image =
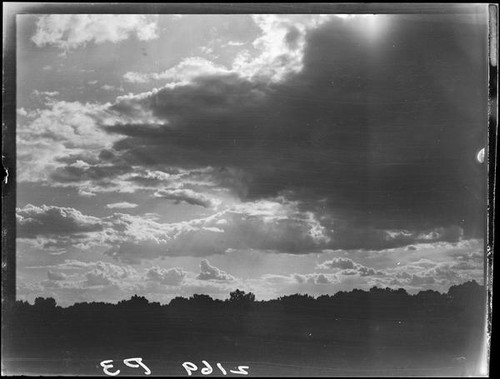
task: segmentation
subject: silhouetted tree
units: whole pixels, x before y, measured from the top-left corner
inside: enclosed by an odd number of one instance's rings
[[[169,302],[168,306],[171,307],[179,307],[187,305],[189,301],[187,298],[181,297],[175,297]]]
[[[119,302],[118,304],[122,306],[130,307],[134,308],[138,308],[146,306],[150,303],[149,302],[144,296],[133,295],[129,300],[124,300]]]
[[[448,291],[448,295],[452,300],[460,302],[466,301],[471,299],[475,296],[484,293],[484,287],[479,285],[475,280],[471,280],[460,285],[454,285],[450,287]]]
[[[303,358],[302,354],[313,356],[315,360],[328,351],[328,360],[332,357],[331,349],[335,349],[342,358],[348,365],[369,364],[381,358],[372,352],[388,349],[406,350],[408,362],[419,365],[418,355],[423,348],[431,354],[440,354],[451,349],[459,356],[471,357],[468,352],[477,350],[476,339],[481,335],[484,316],[485,288],[473,281],[449,288],[447,295],[433,291],[424,291],[412,296],[403,289],[373,288],[368,291],[356,289],[349,292],[339,292],[332,296],[322,295],[317,298],[303,294],[288,295],[273,300],[257,302],[254,294],[237,289],[224,301],[213,299],[207,295],[196,294],[189,298],[175,297],[167,306],[149,302],[145,297],[136,295],[117,304],[97,302],[75,304],[66,308],[57,307],[55,299],[36,298],[34,305],[21,301],[16,302],[15,314],[8,326],[9,356],[47,357],[56,363],[62,357],[107,357],[110,351],[126,355],[135,353],[139,345],[142,354],[153,359],[163,359],[166,351],[173,360],[189,358],[193,346],[204,355],[224,356],[233,361],[244,359],[262,360],[268,356],[283,360],[284,365]],[[360,363],[359,357],[364,354],[368,357]]]
[[[190,302],[198,306],[208,305],[213,303],[213,299],[209,296],[204,294],[195,294],[190,298]]]
[[[243,291],[238,290],[240,289],[236,289],[236,290],[230,293],[229,303],[240,304],[247,304],[251,303],[255,301],[255,296],[252,292],[246,293]]]
[[[448,298],[451,302],[452,309],[464,320],[471,320],[475,322],[484,318],[485,303],[486,297],[486,292],[483,286],[480,286],[476,281],[472,280],[462,284],[451,286],[447,294]],[[478,311],[479,308],[483,311]]]
[[[56,303],[55,299],[51,298],[46,298],[38,297],[35,299],[34,306],[37,308],[41,310],[51,310],[55,308],[56,307]]]

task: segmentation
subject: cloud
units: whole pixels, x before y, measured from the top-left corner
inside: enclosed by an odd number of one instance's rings
[[[24,107],[20,107],[22,108],[17,108],[16,110],[16,114],[19,116],[27,117],[29,114]]]
[[[466,253],[455,255],[455,261],[451,267],[456,270],[477,270],[482,269],[485,261],[485,256],[483,252],[478,251],[474,252]]]
[[[236,280],[233,276],[211,265],[210,265],[209,261],[205,259],[200,262],[200,272],[196,279],[203,280],[229,281]]]
[[[151,73],[147,74],[134,72],[128,72],[124,75],[124,79],[129,82],[136,83],[144,83],[152,80],[156,81],[161,80],[166,82],[181,83],[187,83],[199,76],[203,75],[226,74],[230,72],[227,68],[216,64],[211,61],[201,57],[190,57],[184,59],[178,64],[171,68],[161,73]]]
[[[420,287],[424,285],[430,285],[434,283],[435,281],[434,277],[430,276],[421,276],[413,274],[410,281],[409,282],[410,285]]]
[[[256,80],[270,80],[276,82],[284,81],[288,75],[300,72],[303,68],[303,58],[307,33],[330,19],[332,15],[253,15],[253,20],[261,30],[261,34],[251,45],[259,52],[257,56],[253,56],[246,50],[242,51],[236,58],[233,65],[233,70],[240,73],[244,77]]]
[[[357,264],[355,262],[348,258],[335,258],[331,260],[324,262],[318,266],[318,268],[323,269],[330,269],[334,268],[345,269],[353,269],[355,268]]]
[[[299,254],[319,249],[329,242],[328,232],[312,214],[307,212],[300,212],[297,208],[297,204],[275,201],[259,201],[246,203],[223,211],[217,216],[207,221],[205,225],[221,229],[224,233],[219,239],[224,242],[224,248],[270,250]]]
[[[146,279],[151,281],[156,282],[167,285],[173,286],[177,286],[181,284],[186,276],[186,272],[179,268],[164,269],[157,267],[151,267],[146,273]]]
[[[470,236],[481,236],[484,229],[484,170],[468,159],[477,152],[471,146],[484,143],[485,95],[470,97],[470,93],[482,93],[483,71],[478,62],[482,52],[474,40],[477,35],[459,22],[444,23],[432,34],[440,38],[427,38],[427,22],[417,22],[411,17],[380,15],[394,31],[393,38],[381,41],[379,48],[385,52],[376,63],[372,60],[373,40],[360,38],[361,21],[332,19],[310,28],[273,18],[259,20],[267,36],[256,45],[264,55],[255,60],[250,53],[239,57],[240,71],[203,73],[203,67],[187,82],[134,95],[121,96],[111,104],[102,105],[60,102],[48,103],[48,108],[23,116],[19,130],[19,180],[24,181],[53,180],[53,185],[78,186],[86,195],[106,190],[135,190],[148,187],[151,195],[165,187],[210,196],[219,189],[231,191],[216,213],[202,219],[166,224],[142,217],[119,214],[100,220],[104,229],[78,239],[71,232],[44,240],[45,246],[98,246],[120,261],[133,263],[165,256],[187,256],[204,257],[234,249],[257,249],[270,253],[305,254],[330,249],[369,249],[370,253],[414,245],[419,249],[404,252],[409,256],[419,255],[424,247],[443,240],[458,244]],[[382,268],[356,259],[351,268],[337,268],[345,281],[367,284],[396,282],[392,285],[439,286],[481,274],[479,263],[458,260],[446,265],[436,259],[431,262],[402,262],[399,268]],[[446,45],[435,41],[453,40],[460,28],[468,38]],[[186,185],[196,177],[212,190]],[[55,233],[48,227],[37,235]],[[193,172],[209,167],[202,175]],[[470,58],[464,59],[464,51],[470,52]]]
[[[76,162],[54,169],[50,177],[58,183],[79,183],[89,181],[97,184],[96,188],[109,186],[114,188],[117,186],[110,180],[122,174],[128,173],[131,169],[129,165],[111,164],[92,164],[82,161],[76,161]]]
[[[103,132],[98,126],[101,122],[110,122],[114,116],[106,112],[105,106],[62,101],[51,103],[49,108],[35,111],[29,114],[29,119],[19,124],[17,130],[18,157],[19,173],[18,179],[22,182],[27,181],[38,181],[46,180],[55,169],[61,166],[56,158],[68,156],[74,153],[80,153],[82,149],[93,149],[100,148],[112,143],[116,138]]]
[[[166,172],[158,170],[145,170],[144,172],[135,174],[125,180],[148,187],[155,187],[161,184],[170,184],[172,179],[180,180],[179,171],[170,172]]]
[[[137,15],[92,15],[88,14],[68,15],[60,14],[62,15],[48,15],[40,16],[36,25],[37,28],[31,40],[39,47],[48,45],[52,45],[65,50],[78,48],[86,45],[91,42],[98,44],[106,42],[116,43],[129,38],[134,35],[140,40],[145,41],[151,40],[158,37],[157,30],[157,21],[155,16]]]
[[[154,217],[116,213],[110,216],[99,218],[85,215],[72,208],[53,207],[44,205],[39,207],[30,205],[18,210],[18,223],[19,237],[34,239],[36,244],[41,248],[48,251],[58,251],[99,249],[109,256],[126,263],[136,264],[142,261],[160,257],[177,256],[203,257],[235,250],[257,250],[270,253],[309,254],[331,249],[336,246],[335,231],[324,227],[313,213],[299,210],[299,203],[287,201],[283,199],[250,202],[222,207],[217,212],[201,218],[181,222],[161,223]],[[348,258],[334,258],[323,263],[317,268],[329,270],[339,268],[344,275],[355,274],[362,276],[384,275],[382,271],[361,265]],[[412,265],[424,265],[425,261],[421,260]],[[118,202],[120,208],[126,206]]]
[[[230,41],[225,45],[230,46],[240,46],[245,45],[245,42],[237,41]]]
[[[85,266],[92,269],[84,274],[85,278],[83,285],[84,287],[91,286],[105,286],[113,284],[119,286],[123,284],[125,280],[132,278],[133,279],[137,278],[137,271],[129,266],[121,266],[106,262],[99,261],[89,263]]]
[[[105,84],[106,85],[102,85],[100,88],[106,91],[113,91],[117,89],[116,87],[111,85]]]
[[[230,292],[237,288],[249,291],[249,287],[245,284],[235,280],[200,280],[195,278],[196,274],[179,268],[168,269],[156,267],[146,269],[143,273],[139,273],[126,266],[121,267],[130,274],[124,275],[118,271],[114,273],[98,262],[80,262],[74,261],[55,269],[70,270],[77,270],[77,272],[67,276],[67,280],[45,280],[38,282],[31,282],[19,277],[17,293],[20,299],[32,302],[37,296],[52,297],[56,299],[58,305],[67,306],[77,302],[92,302],[96,301],[117,302],[129,298],[133,295],[145,296],[151,301],[159,301],[165,305],[173,298],[179,296],[189,297],[195,294],[208,294],[215,298],[224,299],[228,297]]]
[[[117,202],[119,203],[115,203],[107,204],[106,207],[110,209],[126,209],[135,208],[139,205],[138,204],[126,202]]]
[[[308,283],[306,284],[326,285],[336,283],[338,282],[338,276],[334,275],[329,274],[329,275],[314,273],[309,274],[293,274],[292,276],[296,282],[301,284]]]
[[[33,300],[36,296],[54,297],[59,305],[67,306],[80,301],[116,301],[132,295],[139,284],[143,282],[142,276],[138,274],[136,270],[129,266],[121,266],[107,262],[88,262],[66,259],[62,263],[41,267],[46,268],[51,268],[47,273],[48,280],[43,280],[37,283],[27,282],[26,278],[18,277],[18,294],[20,298]]]
[[[331,283],[329,279],[323,274],[321,274],[317,276],[316,281],[317,284],[329,284]]]
[[[295,273],[286,275],[282,274],[266,274],[255,279],[251,279],[247,281],[251,291],[255,293],[258,299],[274,299],[285,295],[302,294],[308,294],[313,296],[325,294],[333,294],[339,291],[347,288],[351,288],[352,284],[346,282],[346,278],[332,273],[319,273],[314,272],[310,273]]]
[[[184,202],[191,205],[198,205],[207,208],[211,207],[213,205],[213,201],[205,195],[196,192],[188,189],[162,189],[155,192],[154,195],[155,197],[164,199],[173,200],[177,203]]]
[[[48,279],[52,281],[60,281],[65,280],[67,279],[67,275],[61,272],[56,272],[48,271],[47,274]]]
[[[238,53],[231,66],[227,67],[217,64],[205,58],[196,56],[183,59],[180,63],[161,73],[148,73],[128,72],[123,76],[126,81],[138,83],[143,83],[153,80],[163,80],[169,82],[186,84],[198,77],[205,76],[236,74],[244,78],[257,81],[265,81],[278,82],[283,80],[290,74],[299,72],[302,68],[302,60],[304,51],[305,37],[308,30],[314,28],[327,21],[331,16],[327,15],[253,15],[252,19],[260,30],[261,34],[252,44],[256,53],[251,53],[246,49]],[[240,42],[230,41],[225,46],[240,46],[245,44]],[[211,47],[202,47],[202,51],[208,54],[213,52]]]
[[[479,283],[484,282],[484,254],[477,252],[466,253],[459,247],[449,249],[444,255],[435,250],[433,254],[429,254],[429,258],[423,258],[412,260],[408,263],[384,270],[385,276],[377,278],[378,282],[382,285],[398,286],[407,288],[422,289],[432,289],[440,291],[446,291],[450,286],[462,283],[473,279]]]
[[[374,269],[370,267],[367,267],[355,262],[349,258],[336,257],[330,260],[329,260],[317,265],[317,269],[323,270],[340,269],[339,273],[343,275],[355,275],[364,276],[387,275],[384,271]]]
[[[85,275],[86,279],[84,283],[84,286],[106,286],[111,284],[112,283],[108,276],[104,272],[96,270],[88,273]]]
[[[163,165],[188,169],[210,166],[224,174],[224,180],[214,172],[213,177],[222,186],[230,187],[244,202],[282,195],[301,202],[303,207],[315,212],[324,224],[334,224],[336,246],[346,248],[383,248],[400,246],[424,239],[458,240],[460,227],[466,236],[478,236],[484,229],[483,205],[485,175],[455,146],[463,146],[468,152],[484,140],[485,98],[475,98],[473,105],[466,100],[471,87],[480,90],[484,80],[483,69],[476,60],[456,60],[471,48],[481,57],[483,52],[469,39],[444,48],[433,39],[416,40],[426,35],[424,24],[411,17],[381,15],[376,19],[394,36],[397,49],[386,39],[376,40],[385,53],[376,65],[369,53],[373,48],[373,41],[362,33],[366,28],[365,20],[322,17],[301,18],[262,15],[255,18],[265,36],[253,44],[263,55],[241,57],[241,69],[225,73],[200,74],[182,85],[168,86],[145,93],[119,97],[111,107],[114,111],[131,114],[145,109],[166,122],[160,127],[115,125],[108,131],[124,137],[113,145],[118,155],[138,165]],[[446,41],[462,27],[459,20],[440,24],[439,35]],[[438,236],[419,234],[440,227],[455,232]],[[428,46],[417,59],[420,63],[415,66],[414,50],[408,46]],[[396,32],[410,27],[423,33]],[[417,67],[413,75],[406,75],[409,65]],[[428,75],[427,63],[432,65],[432,79]],[[444,130],[434,126],[445,119]],[[445,70],[446,62],[455,67],[453,71]]]
[[[61,93],[58,91],[41,91],[35,90],[32,92],[32,96],[43,101],[47,101],[47,99],[50,99],[59,95]]]
[[[328,239],[327,233],[311,213],[302,213],[296,209],[296,205],[269,201],[261,201],[228,208],[203,218],[178,223],[162,224],[150,219],[122,214],[117,214],[102,221],[110,225],[105,241],[109,244],[110,248],[107,254],[124,261],[133,262],[143,259],[151,259],[163,256],[206,256],[224,253],[230,249],[256,249],[274,252],[283,252],[301,254],[316,251],[324,246]]]
[[[146,268],[119,263],[87,262],[67,259],[60,263],[28,268],[24,271],[38,269],[43,273],[63,273],[67,279],[59,280],[50,279],[39,283],[35,288],[22,290],[22,296],[32,299],[35,294],[54,295],[58,300],[63,298],[71,303],[78,299],[82,301],[96,301],[100,299],[118,301],[136,294],[144,295],[151,301],[167,302],[174,296],[190,296],[196,293],[204,293],[222,299],[227,298],[230,292],[237,288],[256,293],[258,299],[274,298],[288,294],[305,293],[316,296],[323,294],[333,294],[339,291],[349,291],[355,288],[368,290],[372,286],[398,288],[402,287],[411,293],[427,289],[446,292],[450,286],[470,280],[482,282],[484,258],[480,250],[482,242],[470,240],[452,243],[419,244],[417,250],[410,253],[403,248],[375,252],[330,250],[310,255],[270,254],[266,251],[234,252],[223,257],[209,258],[209,269],[205,271],[209,277],[226,278],[230,275],[235,280],[206,280],[198,277],[203,271],[200,264],[199,272],[186,270],[183,265],[191,270],[200,262],[200,258],[189,258],[167,257],[160,261],[155,261],[155,266]],[[383,271],[384,275],[362,275],[364,269]],[[325,270],[318,268],[318,261],[323,263],[333,261]],[[216,262],[224,262],[226,270],[222,271]],[[472,265],[468,267],[459,266],[464,262]],[[26,279],[20,277],[24,285]]]
[[[21,238],[34,238],[38,235],[68,235],[80,233],[84,233],[97,232],[103,230],[103,224],[100,219],[90,216],[84,215],[79,211],[73,208],[52,206],[43,205],[39,207],[29,204],[22,208],[17,208],[17,212],[16,216],[17,222],[17,235]]]
[[[58,264],[56,267],[60,269],[91,269],[96,272],[103,272],[107,275],[112,278],[127,278],[135,276],[137,273],[133,267],[129,266],[121,265],[117,265],[113,263],[100,261],[95,261],[85,262],[77,260],[71,259],[67,259],[62,263]]]
[[[59,180],[64,181],[76,181],[79,176],[84,177],[79,181],[88,180],[98,180],[102,171],[110,171],[116,174],[124,171],[126,164],[118,162],[113,162],[117,168],[110,167],[110,164],[101,164],[99,160],[100,151],[109,151],[113,143],[120,139],[117,135],[107,133],[103,128],[119,123],[128,124],[136,122],[138,117],[142,122],[151,123],[162,122],[151,115],[139,110],[135,111],[134,117],[112,111],[109,104],[100,104],[59,101],[49,102],[46,109],[40,109],[27,113],[26,119],[18,120],[16,139],[18,147],[18,181],[23,182],[45,182],[51,185],[57,185]],[[71,156],[85,156],[81,163],[74,161],[65,163]],[[94,164],[89,164],[89,159]]]

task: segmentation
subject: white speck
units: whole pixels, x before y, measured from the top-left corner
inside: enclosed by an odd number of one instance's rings
[[[483,148],[477,153],[476,158],[479,163],[484,163],[485,152],[485,148]]]

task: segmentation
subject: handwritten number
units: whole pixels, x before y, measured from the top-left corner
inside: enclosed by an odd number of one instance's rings
[[[104,373],[111,376],[115,376],[119,374],[120,372],[120,370],[116,370],[115,372],[111,372],[107,369],[113,368],[113,364],[110,363],[114,361],[112,360],[105,360],[100,363],[101,367],[103,367],[103,369]]]
[[[203,360],[202,362],[206,367],[200,370],[203,375],[208,375],[212,373],[213,371],[212,367],[211,366],[207,361]]]
[[[124,359],[123,362],[126,366],[133,368],[137,368],[141,367],[145,370],[145,375],[151,375],[151,370],[143,363],[142,358],[136,357],[138,358],[132,358]],[[105,374],[111,376],[116,376],[120,374],[120,369],[115,369],[117,370],[113,372],[109,370],[115,367],[113,365],[113,360],[105,360],[99,363],[102,368]],[[193,372],[197,372],[198,368],[194,363],[190,362],[185,362],[181,364],[187,372],[188,376],[192,376]],[[202,360],[204,366],[201,370],[202,375],[209,375],[213,373],[213,369],[211,365],[206,361]],[[238,370],[230,370],[231,373],[235,374],[244,375],[248,375],[249,366],[238,366]],[[221,364],[222,363],[216,363],[217,366],[224,376],[227,375],[227,372]]]
[[[238,366],[238,370],[230,370],[231,373],[235,374],[248,375],[248,372],[249,366]]]
[[[145,375],[149,375],[151,374],[151,370],[142,362],[142,358],[129,358],[124,360],[123,359],[124,364],[132,368],[137,368],[142,367],[145,371]],[[136,364],[132,363],[130,362],[136,362]]]
[[[187,372],[188,376],[191,376],[193,371],[197,371],[198,367],[193,363],[191,362],[184,362],[182,365],[185,369]]]
[[[223,375],[227,375],[227,372],[226,371],[220,363],[217,363],[217,366],[223,374]]]

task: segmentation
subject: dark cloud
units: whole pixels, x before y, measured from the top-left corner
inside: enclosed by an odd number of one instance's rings
[[[110,150],[107,150],[105,149],[100,151],[99,156],[98,156],[100,160],[107,161],[111,161],[115,158],[115,154]]]
[[[97,181],[102,186],[106,186],[105,182],[110,180],[119,175],[127,173],[131,171],[131,167],[126,165],[110,164],[104,165],[100,164],[94,165],[90,165],[83,161],[80,165],[77,164],[64,166],[56,169],[50,176],[52,180],[63,183],[78,182],[87,181],[85,180]],[[111,181],[108,185],[112,185]]]
[[[299,200],[305,209],[313,210],[327,220],[332,214],[335,219],[337,244],[354,248],[370,244],[363,241],[382,241],[380,229],[402,228],[421,231],[439,227],[463,229],[466,236],[482,236],[484,225],[485,168],[474,161],[477,150],[485,145],[487,116],[485,24],[480,27],[467,15],[379,16],[385,24],[384,34],[376,42],[367,35],[363,21],[334,19],[307,34],[302,71],[277,84],[250,81],[233,74],[199,77],[190,84],[161,89],[148,95],[121,97],[113,107],[113,111],[132,116],[138,109],[151,111],[157,118],[168,120],[165,124],[143,125],[114,125],[106,130],[124,136],[113,148],[129,163],[154,166],[159,164],[187,168],[210,166],[233,170],[239,176],[231,181],[225,177],[224,185],[231,186],[245,200],[267,198],[284,192],[290,198]],[[393,247],[413,243],[412,238],[401,235],[399,240],[393,238]],[[457,234],[441,235],[444,240],[456,240]],[[287,43],[294,43],[294,30],[287,34]]]
[[[382,275],[385,274],[381,271],[376,271],[375,269],[363,266],[358,268],[358,272],[360,276],[369,276],[378,275]]]
[[[154,196],[160,198],[171,200],[173,200],[177,203],[184,202],[191,205],[196,205],[208,208],[212,206],[213,202],[210,198],[203,194],[194,191],[189,189],[162,189],[155,192]]]
[[[99,163],[99,159],[97,159],[90,154],[86,153],[74,153],[76,154],[72,154],[64,156],[55,157],[54,159],[56,162],[63,163],[69,165],[75,164],[76,162],[81,161],[86,164],[97,164]],[[101,155],[100,153],[99,156]]]
[[[431,243],[439,241],[453,242],[458,242],[464,235],[463,229],[455,225],[447,227],[438,227],[433,229],[397,230],[388,230],[367,225],[361,221],[356,222],[343,220],[333,220],[323,217],[322,223],[326,230],[331,230],[331,241],[326,248],[351,250],[356,249],[367,249],[380,250],[405,246],[420,243]],[[419,226],[415,225],[415,228]]]

